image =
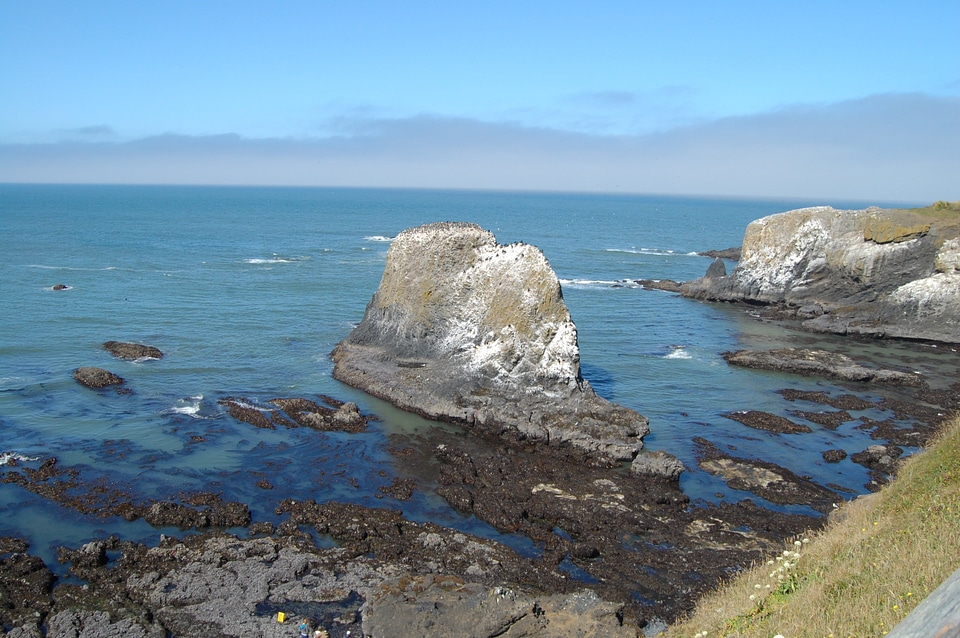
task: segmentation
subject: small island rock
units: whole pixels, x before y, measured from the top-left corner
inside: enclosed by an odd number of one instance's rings
[[[164,356],[162,351],[155,347],[141,344],[113,341],[107,341],[102,346],[113,356],[127,360],[150,359],[160,359]]]
[[[564,302],[559,281],[540,249],[524,244],[500,245],[491,232],[469,223],[435,223],[401,232],[389,248],[382,280],[359,325],[331,352],[337,379],[425,417],[462,424],[484,434],[500,436],[513,441],[561,448],[596,463],[611,464],[635,458],[649,429],[646,417],[600,398],[581,376],[577,331]]]
[[[95,367],[81,367],[74,370],[73,375],[74,379],[82,385],[91,388],[98,389],[114,385],[123,385],[124,379],[104,369]]]

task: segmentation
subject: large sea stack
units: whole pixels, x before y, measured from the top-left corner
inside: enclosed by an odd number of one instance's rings
[[[839,210],[829,207],[814,207],[791,211],[758,219],[747,226],[740,262],[729,276],[723,268],[712,268],[703,278],[685,283],[680,290],[684,296],[708,300],[776,304],[795,311],[808,330],[960,343],[960,224],[950,217],[919,215],[909,211],[879,209]]]
[[[500,246],[491,232],[469,223],[436,223],[406,230],[397,236],[389,250],[381,283],[366,309],[362,322],[332,351],[335,378],[427,418],[458,423],[485,434],[551,446],[552,451],[568,451],[593,463],[612,464],[634,458],[642,447],[642,437],[649,431],[646,417],[600,398],[581,376],[576,328],[565,305],[558,279],[540,249],[520,243]]]

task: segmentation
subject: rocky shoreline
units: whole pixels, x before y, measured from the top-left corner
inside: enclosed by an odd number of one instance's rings
[[[179,538],[163,534],[157,547],[106,538],[59,552],[73,578],[61,579],[19,539],[3,539],[0,565],[0,621],[9,635],[38,637],[41,626],[51,635],[119,636],[291,635],[293,627],[276,622],[277,611],[322,621],[334,635],[402,636],[406,635],[553,636],[561,626],[575,635],[634,636],[676,619],[728,574],[780,549],[784,540],[818,527],[825,519],[774,511],[747,500],[719,505],[691,503],[673,475],[655,476],[586,465],[579,456],[542,455],[533,443],[460,436],[440,430],[420,435],[394,435],[393,451],[398,462],[435,463],[438,494],[460,512],[478,518],[501,532],[531,539],[539,549],[535,555],[523,555],[503,544],[433,524],[409,521],[396,510],[286,499],[276,486],[278,524],[253,519],[244,503],[225,502],[215,493],[188,493],[173,501],[140,501],[128,490],[87,479],[81,469],[61,466],[55,459],[16,460],[0,469],[3,479],[60,505],[91,516],[143,519],[154,527],[199,531]],[[922,407],[938,400],[940,410],[957,407],[957,393],[906,388],[918,398],[915,404],[874,403],[854,395],[829,395],[786,388],[780,392],[787,401],[830,408],[830,414],[881,406],[918,419],[911,432],[860,419],[877,436],[877,443],[848,453],[873,474],[871,489],[880,486],[894,469],[903,449],[883,437],[919,444],[935,431],[936,416]],[[745,458],[710,442],[708,434],[697,439],[699,469],[722,477],[733,490],[749,491],[768,502],[805,505],[825,513],[848,495],[838,486],[822,486],[767,461]],[[301,428],[286,412],[275,425]],[[317,538],[334,539],[336,547],[319,547]],[[321,403],[303,399],[286,404],[290,406]],[[573,626],[589,628],[578,635]]]
[[[139,497],[134,486],[110,484],[52,458],[3,458],[0,480],[82,515],[114,521],[141,521],[158,529],[156,543],[130,542],[111,535],[58,551],[65,573],[32,554],[25,539],[0,537],[0,636],[294,636],[301,616],[324,625],[332,636],[625,636],[650,635],[690,610],[699,597],[731,574],[782,549],[784,542],[823,524],[824,516],[851,493],[840,485],[824,485],[765,459],[745,457],[734,445],[712,442],[709,427],[694,439],[697,470],[721,477],[730,490],[807,513],[765,507],[749,497],[716,505],[691,501],[681,488],[682,464],[667,453],[643,450],[646,418],[599,398],[580,373],[576,333],[555,277],[540,252],[523,245],[502,246],[473,224],[413,231],[398,243],[363,321],[333,353],[338,378],[419,414],[462,425],[469,435],[447,429],[389,435],[398,475],[375,496],[401,502],[424,487],[398,470],[406,465],[428,468],[438,496],[460,513],[498,532],[504,542],[405,517],[399,509],[289,498],[267,473],[256,470],[257,486],[276,503],[269,521],[254,515],[245,502],[224,499],[216,489],[181,493],[164,499]],[[876,490],[894,472],[905,449],[923,446],[946,413],[960,409],[960,381],[949,388],[933,387],[913,371],[887,370],[822,350],[799,348],[728,353],[727,362],[782,374],[831,378],[851,391],[841,394],[784,387],[778,392],[792,408],[789,417],[738,408],[723,415],[752,431],[803,442],[815,428],[855,427],[876,443],[819,451],[827,464],[848,458],[870,471],[865,490]],[[379,419],[331,396],[292,396],[259,401],[251,397],[221,396],[216,401],[241,427],[360,436]],[[76,381],[95,392],[133,392],[136,383],[101,369],[79,368]],[[103,348],[126,360],[157,360],[164,354],[150,345],[109,343]],[[892,384],[899,398],[875,397],[871,390],[879,383]],[[700,286],[729,277],[718,260]],[[895,415],[883,421],[850,414],[875,410]],[[439,270],[421,267],[424,259],[440,266]]]
[[[681,285],[682,296],[709,301],[745,302],[775,308],[800,320],[806,330],[839,334],[926,340],[947,343],[960,343],[960,225],[953,217],[907,211],[872,208],[861,210],[839,210],[829,207],[815,207],[790,211],[757,220],[748,224],[738,265],[729,276],[719,257],[703,277]]]

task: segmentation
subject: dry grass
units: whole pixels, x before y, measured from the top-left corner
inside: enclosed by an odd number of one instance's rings
[[[944,200],[940,200],[928,206],[914,209],[908,209],[909,212],[924,218],[936,220],[942,223],[953,224],[960,220],[960,201],[951,202]]]
[[[906,460],[895,479],[878,493],[842,506],[822,533],[788,544],[785,555],[744,573],[701,601],[697,611],[685,622],[672,626],[661,638],[719,636],[768,638],[779,635],[789,638],[816,637],[865,637],[885,635],[926,596],[960,566],[960,419],[960,415],[945,423],[939,437],[924,451]]]

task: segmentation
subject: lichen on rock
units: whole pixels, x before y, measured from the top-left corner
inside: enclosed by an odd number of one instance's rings
[[[861,210],[839,210],[828,207],[811,207],[768,216],[750,223],[745,232],[741,260],[730,276],[709,276],[684,283],[680,292],[686,297],[717,301],[744,301],[799,309],[798,317],[805,319],[804,326],[813,331],[960,342],[960,287],[957,266],[960,261],[960,242],[956,225],[935,223],[913,212],[872,208]]]
[[[559,280],[540,249],[523,243],[500,245],[493,234],[474,224],[445,222],[416,227],[399,233],[389,249],[380,286],[368,305],[362,323],[332,352],[336,378],[426,417],[464,424],[481,432],[519,441],[542,443],[572,449],[596,462],[609,464],[633,458],[642,447],[642,438],[648,431],[646,417],[598,397],[581,375],[577,331],[563,299]]]

